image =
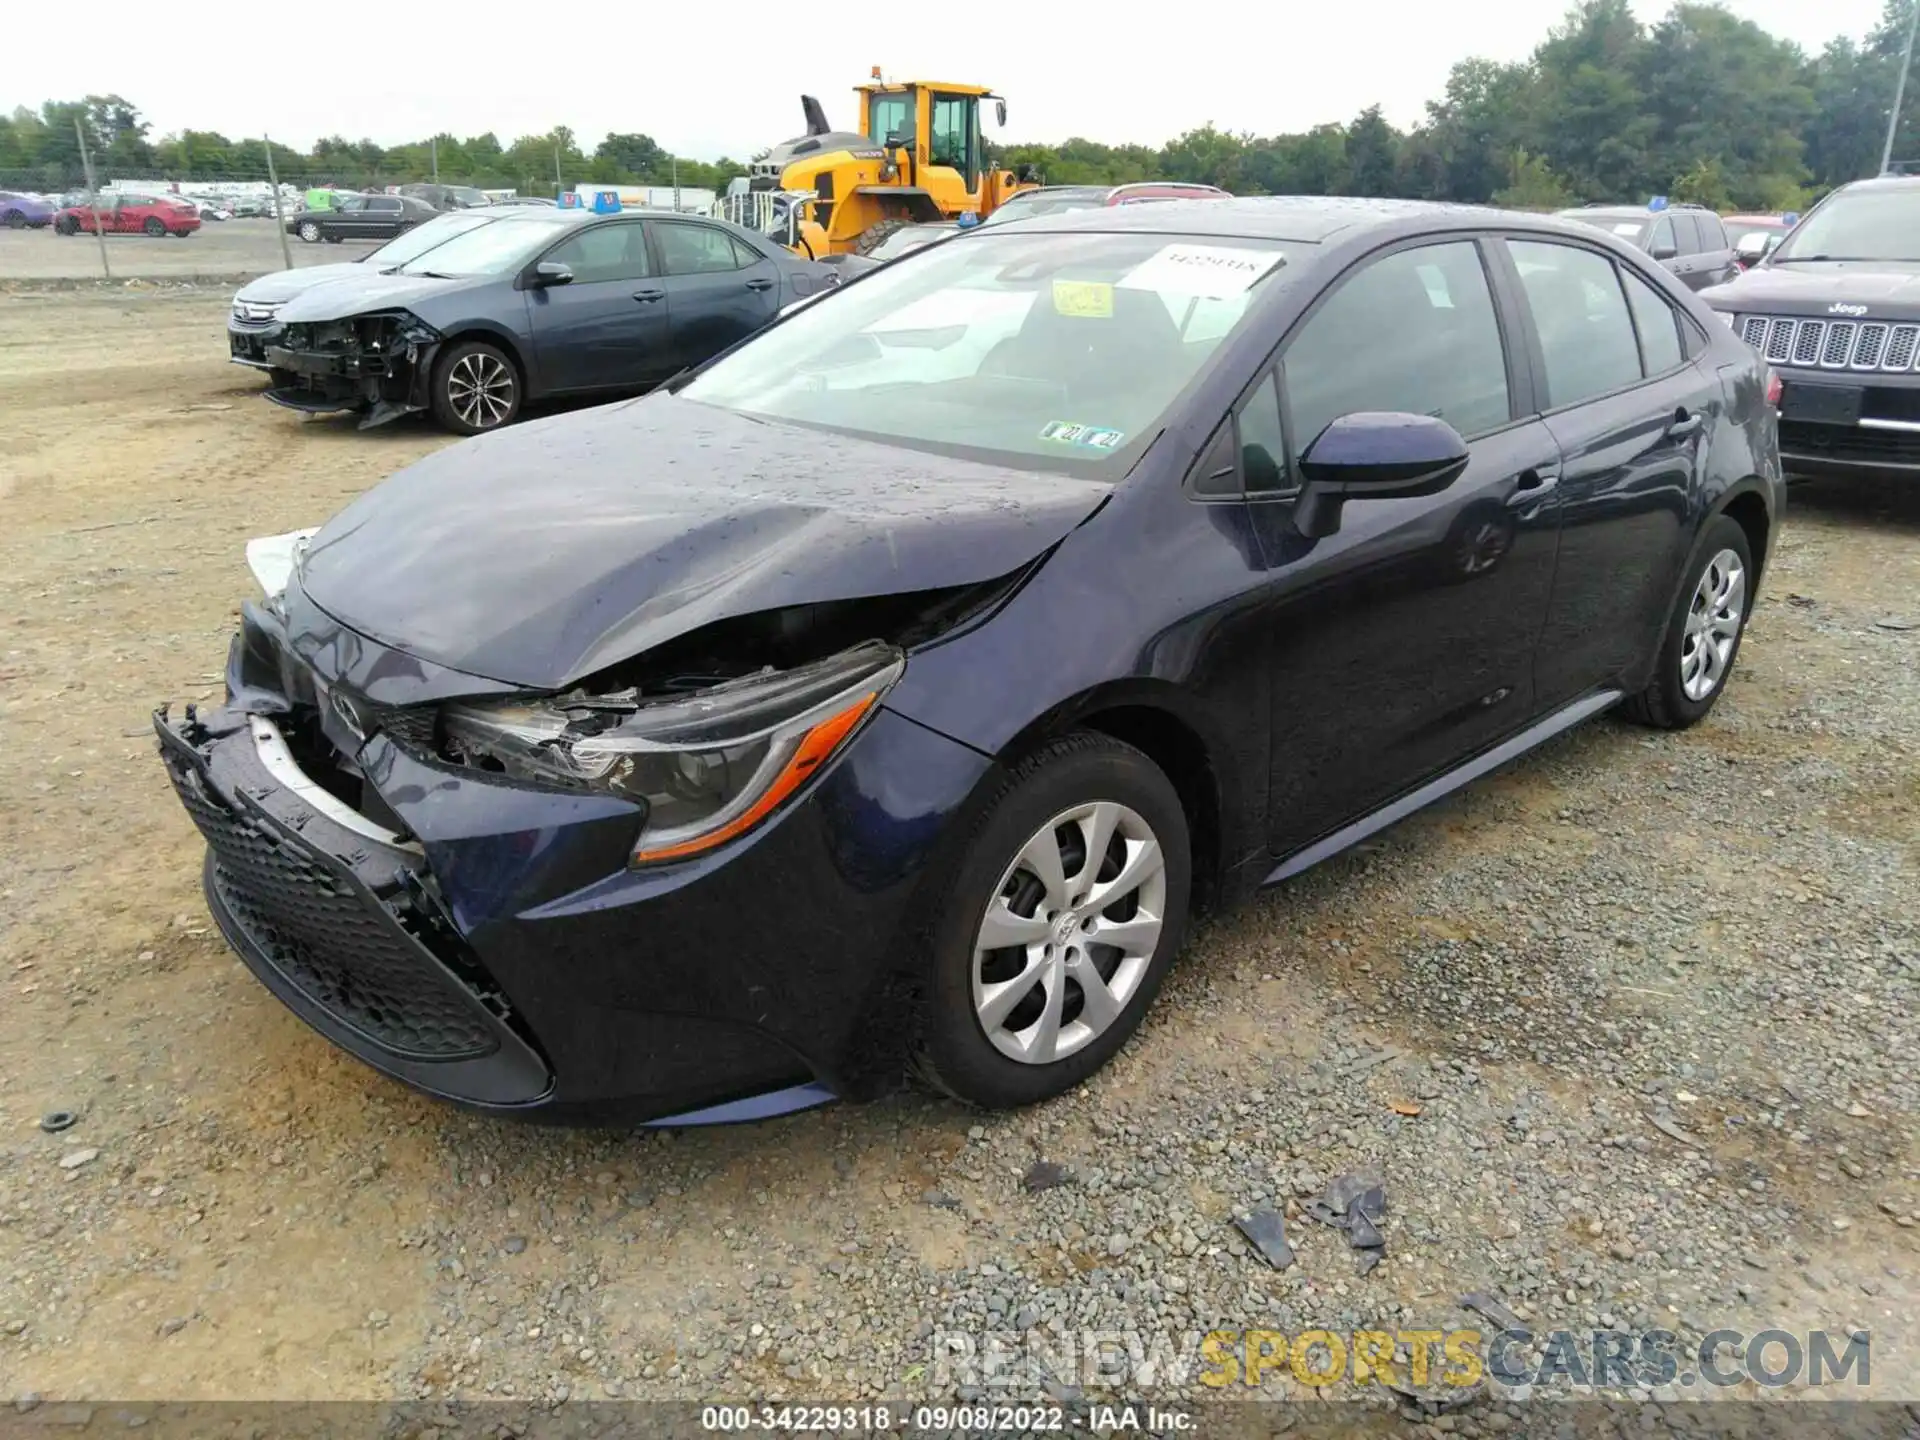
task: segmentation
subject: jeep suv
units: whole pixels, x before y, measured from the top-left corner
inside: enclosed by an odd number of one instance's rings
[[[1646,252],[1695,291],[1732,279],[1740,271],[1734,248],[1717,213],[1696,205],[1684,204],[1657,209],[1626,206],[1590,206],[1558,212],[1558,217],[1601,228]]]
[[[1920,177],[1885,176],[1841,186],[1806,214],[1767,258],[1729,283],[1708,289],[1700,296],[1764,357],[1783,382],[1779,431],[1783,462],[1795,477],[1824,473],[1920,472],[1920,255]]]

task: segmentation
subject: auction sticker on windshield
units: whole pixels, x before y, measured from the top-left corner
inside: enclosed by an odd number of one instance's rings
[[[1280,251],[1193,244],[1171,244],[1160,249],[1116,283],[1122,288],[1222,299],[1244,293],[1269,271],[1285,261]]]
[[[1113,286],[1103,282],[1055,280],[1052,287],[1054,309],[1059,315],[1076,318],[1111,318],[1113,314]]]
[[[1124,438],[1124,432],[1114,429],[1054,420],[1042,428],[1039,439],[1102,450],[1112,450],[1118,448]]]

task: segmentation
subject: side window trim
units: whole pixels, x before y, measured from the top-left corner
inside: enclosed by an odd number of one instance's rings
[[[1691,357],[1678,310],[1668,301],[1658,286],[1652,285],[1634,268],[1621,263],[1615,258],[1616,282],[1622,287],[1640,356],[1643,380],[1665,379],[1690,364]],[[1679,363],[1656,372],[1651,369],[1645,334],[1641,328],[1639,311],[1632,302],[1632,294],[1626,287],[1629,278],[1638,281],[1654,295],[1656,302],[1665,308],[1673,325],[1680,358]]]

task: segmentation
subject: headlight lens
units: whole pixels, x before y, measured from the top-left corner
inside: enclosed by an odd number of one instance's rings
[[[904,657],[893,646],[871,641],[805,667],[756,675],[690,694],[654,700],[632,691],[600,696],[581,691],[542,700],[448,705],[442,712],[443,728],[453,751],[468,763],[540,783],[605,790],[646,805],[647,819],[632,859],[644,863],[684,858],[720,845],[758,824],[815,773],[850,737],[904,670]]]

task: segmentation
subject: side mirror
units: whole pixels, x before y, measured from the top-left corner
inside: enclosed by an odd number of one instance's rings
[[[917,136],[916,129],[910,126],[904,130],[896,131],[886,137],[884,146],[889,150],[912,149],[916,146]]]
[[[1677,258],[1679,252],[1676,245],[1667,244],[1653,247],[1650,252],[1651,258],[1661,261]]]
[[[999,126],[1004,128],[1007,120],[1007,107],[1004,99],[996,99],[996,119]]]
[[[543,261],[536,265],[530,280],[533,286],[541,288],[569,284],[574,280],[574,273],[568,265],[562,262],[550,261]]]
[[[1356,412],[1333,420],[1308,447],[1298,462],[1303,484],[1294,508],[1294,527],[1306,538],[1321,538],[1338,532],[1343,503],[1354,500],[1415,497],[1440,493],[1459,477],[1469,462],[1468,446],[1450,424],[1434,417],[1395,412]]]

